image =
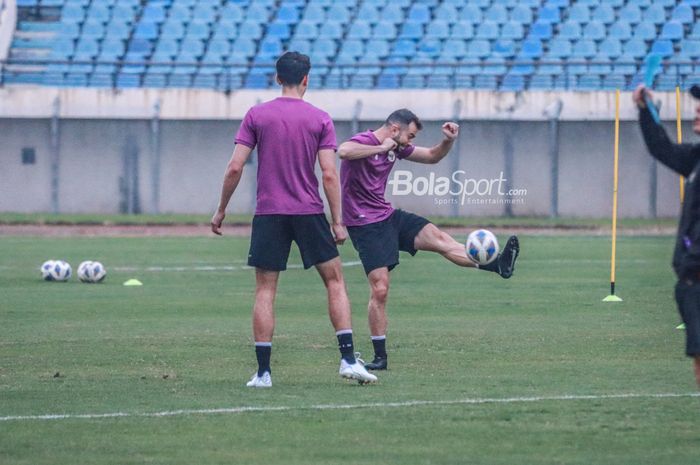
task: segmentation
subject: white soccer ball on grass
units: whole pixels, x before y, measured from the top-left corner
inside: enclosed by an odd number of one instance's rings
[[[48,260],[42,264],[40,271],[43,279],[47,281],[56,281],[61,282],[66,281],[72,276],[72,268],[68,262],[61,260]]]
[[[100,262],[96,261],[83,261],[78,268],[78,277],[81,282],[88,283],[99,283],[103,281],[106,276],[106,270],[104,266]]]

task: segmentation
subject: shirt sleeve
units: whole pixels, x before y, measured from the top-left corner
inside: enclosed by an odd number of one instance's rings
[[[639,110],[639,117],[640,125],[645,143],[651,155],[659,161],[677,173],[686,177],[689,176],[695,165],[700,159],[700,152],[699,147],[689,144],[674,144],[669,138],[663,126],[656,123],[653,119],[649,110],[646,108]]]
[[[252,108],[246,114],[239,128],[235,138],[235,143],[245,145],[251,148],[255,147],[257,143],[257,137],[253,120],[252,113]]]
[[[336,150],[337,148],[336,134],[333,122],[329,115],[325,118],[324,118],[322,131],[319,143],[319,149],[331,149]]]
[[[401,150],[397,152],[397,158],[400,159],[404,159],[410,156],[413,152],[415,148],[415,146],[411,144],[409,144]]]

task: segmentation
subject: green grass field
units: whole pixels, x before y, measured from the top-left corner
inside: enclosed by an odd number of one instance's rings
[[[671,237],[622,237],[618,243],[618,292],[624,303],[601,303],[609,290],[609,237],[521,237],[522,255],[515,277],[507,282],[489,273],[458,269],[432,254],[405,255],[393,276],[390,303],[390,368],[375,386],[359,386],[337,378],[338,354],[334,334],[326,316],[324,291],[316,272],[291,269],[282,275],[277,302],[277,328],[273,351],[273,389],[252,391],[243,386],[256,367],[250,333],[254,275],[243,266],[249,241],[245,238],[44,238],[4,236],[0,241],[0,454],[1,464],[539,464],[697,464],[700,454],[699,403],[689,360],[683,356],[684,337],[672,297]],[[99,259],[111,270],[104,285],[41,282],[37,267],[48,258],[66,258],[75,268],[82,259]],[[353,308],[356,346],[371,359],[365,308],[368,289],[360,266],[347,266],[346,277]],[[144,287],[123,287],[122,282],[133,277],[142,280]],[[14,418],[49,414],[68,415],[62,419]],[[342,248],[345,262],[357,257],[349,244]],[[227,270],[205,271],[206,267],[233,267]],[[117,413],[124,416],[79,417]],[[290,264],[301,263],[294,252]]]

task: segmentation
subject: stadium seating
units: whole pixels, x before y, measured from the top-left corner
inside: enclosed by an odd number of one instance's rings
[[[667,64],[655,83],[662,89],[700,81],[700,68],[692,63],[700,58],[700,0],[225,0],[17,0],[20,20],[9,58],[18,62],[39,56],[51,62],[18,77],[7,63],[0,83],[39,83],[55,86],[139,87],[205,87],[224,91],[239,87],[264,88],[274,86],[274,59],[287,49],[308,54],[312,60],[311,85],[333,88],[472,88],[511,91],[569,88],[584,90],[629,88],[637,82],[648,54],[660,54]],[[45,11],[46,20],[23,19],[22,11]]]

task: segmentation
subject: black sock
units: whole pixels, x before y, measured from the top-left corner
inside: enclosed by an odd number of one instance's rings
[[[354,347],[353,343],[352,330],[342,330],[335,333],[337,337],[341,356],[347,363],[352,364],[356,362],[354,354]]]
[[[271,353],[271,343],[255,343],[255,350],[258,363],[258,375],[259,377],[263,376],[264,372],[266,371],[271,373],[270,363]]]
[[[386,336],[381,336],[377,337],[373,336],[371,340],[374,348],[374,352],[375,358],[387,358],[386,347]]]
[[[499,273],[500,271],[499,263],[500,253],[495,260],[494,260],[490,263],[486,265],[479,265],[479,269],[482,270],[494,272]]]

